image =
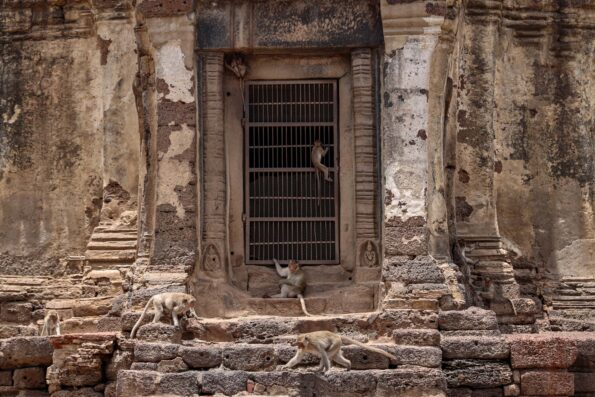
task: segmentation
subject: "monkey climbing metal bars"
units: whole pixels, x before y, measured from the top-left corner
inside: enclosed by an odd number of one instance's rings
[[[338,118],[337,85],[336,80],[291,80],[287,81],[247,81],[245,88],[245,162],[246,264],[270,264],[275,257],[282,263],[286,263],[291,259],[297,259],[303,264],[339,264],[338,193],[338,175],[336,167],[338,163]],[[316,139],[320,139],[323,146],[330,149],[321,162],[329,168],[329,175],[334,182],[325,181],[321,174],[317,175],[311,161],[311,150]]]

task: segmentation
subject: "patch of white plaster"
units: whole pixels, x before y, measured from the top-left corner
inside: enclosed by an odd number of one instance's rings
[[[563,276],[579,276],[592,277],[595,266],[595,239],[577,239],[565,247],[553,253],[549,262],[549,266],[550,271]]]
[[[191,91],[193,86],[192,75],[192,71],[187,69],[184,63],[185,56],[181,47],[182,44],[180,39],[175,39],[166,43],[157,50],[157,58],[156,73],[157,77],[164,80],[168,86],[169,93],[164,97],[174,102],[192,103],[194,99]]]
[[[176,186],[180,186],[185,187],[190,183],[193,177],[191,166],[188,162],[178,160],[174,158],[182,153],[191,147],[193,141],[194,131],[183,123],[180,130],[172,131],[170,135],[170,146],[159,162],[158,180],[159,188],[157,204],[170,204],[176,208],[176,213],[179,218],[184,218],[185,211],[176,191],[175,190]]]
[[[14,107],[13,114],[12,113],[11,117],[9,113],[4,113],[3,115],[3,119],[4,123],[11,124],[15,123],[17,120],[21,112],[21,108],[17,103]]]

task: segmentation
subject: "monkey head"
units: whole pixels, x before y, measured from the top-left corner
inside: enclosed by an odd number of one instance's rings
[[[305,349],[308,344],[309,344],[309,340],[307,335],[301,334],[300,336],[299,334],[294,345],[301,349]]]
[[[196,301],[197,300],[193,297],[188,297],[190,298],[184,298],[183,300],[183,304],[187,306],[187,307],[192,306],[193,306]]]
[[[317,137],[314,141],[314,146],[318,147],[321,146],[321,140],[318,138]]]
[[[288,268],[291,273],[294,273],[299,270],[300,267],[298,262],[295,260],[290,260],[289,263]]]

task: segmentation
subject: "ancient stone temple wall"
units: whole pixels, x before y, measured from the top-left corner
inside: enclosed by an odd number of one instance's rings
[[[595,287],[593,209],[594,5],[584,1],[479,0],[453,1],[350,0],[231,0],[57,1],[34,0],[27,2],[0,2],[0,396],[117,397],[166,395],[236,395],[453,397],[506,396],[594,396],[595,390]],[[313,316],[305,316],[298,300],[263,298],[279,291],[279,278],[270,264],[255,264],[246,252],[245,171],[245,85],[264,80],[295,80],[329,80],[336,89],[338,169],[340,251],[336,262],[303,265],[309,282],[304,299]],[[316,373],[318,360],[308,355],[296,369],[284,368],[296,351],[295,334],[321,330],[342,334],[395,355],[394,359],[357,345],[342,348],[352,367]],[[150,298],[165,291],[193,294],[198,318],[181,313],[179,327],[167,312],[153,325]],[[51,309],[60,316],[62,336],[40,336],[44,319]],[[230,63],[241,59],[245,75]],[[129,335],[136,323],[139,327],[136,339]]]
[[[58,5],[32,3],[26,6],[3,4],[1,43],[1,92],[0,111],[2,115],[0,141],[0,240],[0,272],[4,274],[60,274],[65,270],[63,261],[67,256],[83,254],[91,233],[100,220],[102,208],[121,205],[135,208],[138,180],[138,125],[131,85],[137,69],[134,50],[136,46],[129,17],[131,10],[92,10],[90,4],[83,3]],[[106,218],[118,216],[121,209],[115,214],[105,214]]]

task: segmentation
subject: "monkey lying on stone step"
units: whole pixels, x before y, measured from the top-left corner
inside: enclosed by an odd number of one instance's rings
[[[49,310],[45,316],[43,322],[43,326],[40,336],[49,336],[53,334],[60,335],[60,318],[58,312],[54,310]]]
[[[296,344],[298,348],[296,355],[282,368],[285,369],[291,368],[300,363],[306,353],[313,353],[319,355],[321,359],[320,365],[317,371],[328,371],[331,366],[330,359],[349,369],[351,368],[351,362],[342,355],[341,346],[346,345],[353,344],[370,351],[381,354],[391,359],[396,360],[395,356],[381,349],[369,346],[345,336],[339,335],[329,331],[317,331],[312,333],[301,334],[297,336]]]
[[[299,263],[295,260],[290,260],[288,267],[285,269],[281,267],[277,259],[273,259],[278,275],[286,278],[279,281],[281,285],[281,293],[271,296],[273,298],[299,298],[303,313],[307,316],[312,316],[306,309],[305,300],[304,302],[303,294],[307,284],[305,273],[300,267]]]
[[[155,314],[152,322],[155,323],[159,321],[165,309],[171,312],[174,326],[179,326],[178,315],[183,314],[189,311],[194,317],[198,317],[193,308],[193,304],[197,301],[194,297],[185,293],[167,292],[157,294],[150,298],[145,307],[139,319],[133,327],[130,337],[134,338],[136,334],[137,330],[140,326],[149,306],[153,304],[155,310]]]

